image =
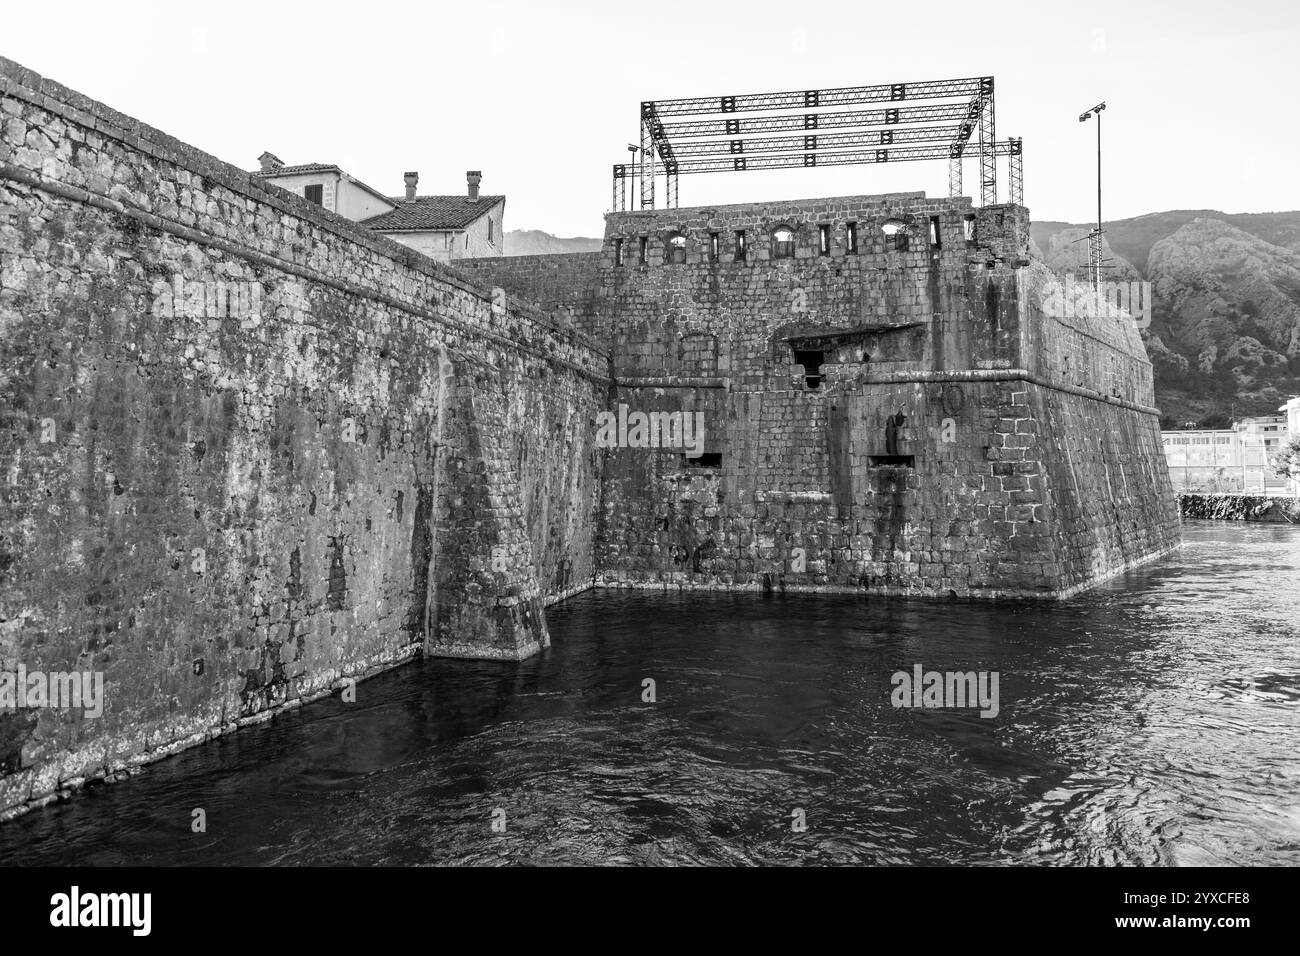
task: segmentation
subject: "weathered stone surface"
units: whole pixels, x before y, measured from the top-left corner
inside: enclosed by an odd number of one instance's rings
[[[1160,447],[1149,364],[1134,323],[1115,318],[1067,317],[1045,305],[1047,269],[1028,264],[1027,209],[896,194],[610,214],[597,282],[592,280],[590,254],[461,262],[462,268],[509,291],[529,294],[545,309],[573,310],[575,323],[609,347],[618,385],[613,401],[644,411],[700,410],[706,418],[705,452],[719,457],[700,468],[673,449],[622,448],[611,451],[605,474],[596,581],[603,586],[859,590],[905,593],[1060,597],[1169,549],[1178,542],[1178,520]],[[891,452],[886,421],[902,406],[907,412]],[[774,242],[778,228],[793,233],[792,256]],[[801,365],[795,352],[821,354],[820,369]],[[669,251],[678,236],[685,241],[677,262]],[[907,239],[888,238],[886,225]]]
[[[109,694],[103,718],[50,709],[0,713],[0,814],[36,804],[76,782],[116,775],[393,665],[416,653],[518,660],[548,645],[544,606],[588,586],[828,590],[1059,598],[1177,545],[1179,526],[1152,405],[1151,368],[1131,321],[1063,317],[1043,307],[1046,269],[1027,263],[1028,210],[905,194],[609,214],[601,253],[459,261],[453,271],[11,63],[0,64],[0,670],[102,671]],[[704,416],[700,447],[599,447],[598,413],[619,410]]]
[[[544,604],[591,584],[598,483],[590,423],[608,388],[606,356],[527,304],[503,298],[357,226],[5,61],[0,65],[0,494],[0,671],[101,671],[108,703],[101,718],[55,709],[0,712],[0,813],[40,799],[74,780],[104,777],[307,700],[420,653],[518,659],[547,645]]]
[[[1179,493],[1178,498],[1180,514],[1185,517],[1198,519],[1260,521],[1278,523],[1300,523],[1300,498],[1281,495],[1234,493]]]

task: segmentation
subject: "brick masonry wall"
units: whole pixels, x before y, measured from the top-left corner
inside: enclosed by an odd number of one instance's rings
[[[608,359],[581,336],[518,300],[500,297],[402,247],[11,63],[0,60],[0,658],[0,672],[102,672],[106,684],[103,716],[54,708],[0,711],[0,813],[13,813],[87,780],[115,775],[423,653],[517,659],[547,645],[544,604],[591,584],[600,459],[589,424],[608,392]]]

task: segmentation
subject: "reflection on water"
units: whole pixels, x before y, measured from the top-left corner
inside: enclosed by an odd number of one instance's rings
[[[1299,863],[1300,850],[1300,528],[1191,522],[1183,551],[1065,603],[1004,605],[833,597],[590,592],[549,610],[554,647],[520,665],[441,660],[419,662],[359,685],[358,702],[322,701],[148,768],[143,774],[0,826],[0,863],[233,863],[1049,863],[1134,864]],[[1000,673],[1000,714],[989,721],[972,710],[893,709],[890,676],[920,663],[928,670],[988,670]],[[206,810],[207,833],[190,832],[191,810]],[[806,812],[807,832],[791,832],[795,808]],[[657,703],[642,702],[645,678],[654,679]],[[492,832],[493,811],[504,810],[506,833]]]

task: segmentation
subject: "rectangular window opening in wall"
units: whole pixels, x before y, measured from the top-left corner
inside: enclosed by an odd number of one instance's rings
[[[493,243],[494,241],[493,221],[489,216],[487,223],[487,238],[489,243]]]
[[[711,232],[709,240],[709,252],[711,261],[718,261],[720,257],[720,235],[716,232]]]
[[[648,237],[642,235],[639,239],[639,265],[646,265],[648,261]]]
[[[820,350],[794,350],[794,360],[805,368],[805,383],[810,390],[819,389],[822,380],[821,367],[824,361],[824,352]]]
[[[746,261],[747,255],[746,233],[742,230],[735,232],[735,261],[742,262]]]
[[[819,232],[819,254],[823,256],[829,256],[831,249],[831,227],[827,224],[822,224],[818,226]]]
[[[323,185],[319,184],[309,185],[304,187],[304,197],[309,201],[319,205],[323,205]]]
[[[940,220],[940,216],[929,216],[930,230],[930,244],[932,248],[937,249],[941,248],[941,241]]]
[[[624,266],[624,260],[623,239],[619,238],[614,240],[614,258],[616,266]]]
[[[695,468],[704,468],[717,469],[721,467],[722,461],[722,453],[712,452],[714,453],[704,453],[694,459],[684,454],[680,457],[684,466]]]
[[[678,234],[670,237],[666,248],[667,260],[670,264],[684,264],[686,261],[686,240],[684,236]]]
[[[914,456],[910,455],[870,455],[868,458],[870,467],[887,466],[914,468]]]
[[[858,254],[858,235],[856,222],[848,222],[846,228],[847,254]]]
[[[967,214],[963,220],[964,231],[965,239],[968,244],[974,244],[976,240],[975,226],[976,222],[976,218],[974,214]]]

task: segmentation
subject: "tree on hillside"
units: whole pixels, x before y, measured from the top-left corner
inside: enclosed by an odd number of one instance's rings
[[[1296,480],[1300,480],[1300,435],[1292,438],[1287,444],[1282,445],[1271,461],[1275,473],[1282,477]]]

